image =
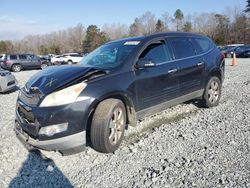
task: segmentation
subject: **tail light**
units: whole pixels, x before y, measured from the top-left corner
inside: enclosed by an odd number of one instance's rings
[[[221,53],[221,58],[224,59],[225,57],[225,55],[222,51]]]

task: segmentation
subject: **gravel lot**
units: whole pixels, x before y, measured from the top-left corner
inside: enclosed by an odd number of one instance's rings
[[[113,154],[101,154],[90,148],[79,154],[63,157],[54,152],[43,152],[47,159],[42,155],[34,153],[28,153],[22,145],[15,137],[13,130],[14,120],[15,103],[18,91],[6,94],[0,96],[0,187],[107,187],[250,187],[250,59],[238,59],[238,66],[234,67],[229,66],[230,60],[226,64],[226,74],[220,106],[210,109],[203,109],[190,102],[176,106],[142,121],[137,128],[130,128],[126,133],[125,140],[120,148]],[[38,71],[25,71],[15,74],[20,86],[24,85],[30,76]]]

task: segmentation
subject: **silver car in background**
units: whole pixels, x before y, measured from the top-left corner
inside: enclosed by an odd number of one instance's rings
[[[6,92],[11,90],[15,88],[17,84],[17,80],[15,78],[13,74],[11,74],[11,72],[4,70],[0,67],[0,93]]]

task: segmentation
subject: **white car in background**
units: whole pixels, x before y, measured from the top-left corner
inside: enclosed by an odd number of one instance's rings
[[[83,56],[78,53],[66,53],[62,55],[65,57],[64,58],[64,62],[68,64],[75,64],[80,62],[83,58]]]
[[[11,74],[11,72],[4,70],[0,67],[0,93],[6,92],[11,90],[15,88],[17,84],[17,82],[13,74]]]
[[[58,55],[51,57],[51,61],[50,59],[51,64],[64,64],[64,55]]]

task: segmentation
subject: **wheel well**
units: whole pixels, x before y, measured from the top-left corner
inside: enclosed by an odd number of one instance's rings
[[[215,71],[211,72],[207,81],[212,77],[214,76],[219,78],[220,80],[221,81],[222,81],[222,77],[220,71],[216,70],[218,71]]]
[[[22,66],[22,65],[18,63],[14,63],[10,66],[13,67],[14,65],[18,65]]]
[[[105,100],[108,99],[112,98],[121,100],[123,103],[125,107],[126,111],[126,123],[132,126],[136,126],[136,115],[134,107],[132,101],[126,97],[122,95],[112,95],[104,98],[96,104],[94,106],[91,110],[89,115],[88,119],[91,119],[89,123],[91,123],[92,117],[94,112],[96,108],[100,102]]]
[[[105,100],[109,98],[113,98],[118,99],[122,101],[125,107],[126,111],[126,123],[132,126],[136,126],[136,118],[135,111],[132,101],[126,97],[122,95],[114,95],[107,97],[102,100]]]

